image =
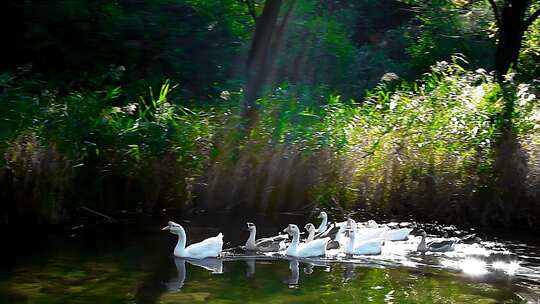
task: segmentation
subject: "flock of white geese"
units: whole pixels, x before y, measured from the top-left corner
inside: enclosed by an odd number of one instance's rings
[[[294,224],[290,224],[282,231],[288,234],[281,234],[276,236],[256,239],[256,226],[252,223],[247,223],[247,227],[250,233],[245,245],[240,248],[244,251],[251,253],[275,253],[297,258],[318,257],[325,257],[328,250],[338,250],[349,256],[368,255],[377,255],[381,253],[382,246],[387,242],[396,242],[408,240],[409,236],[413,229],[409,228],[392,228],[386,225],[380,225],[372,220],[360,224],[350,218],[342,222],[329,223],[327,212],[322,211],[319,215],[321,222],[317,228],[311,223],[306,224],[307,237],[301,241],[301,233],[299,227]],[[181,258],[202,259],[221,256],[223,252],[223,237],[222,233],[186,247],[187,236],[185,230],[180,224],[170,221],[167,226],[162,228],[179,237],[173,252],[174,256]],[[420,229],[417,233],[422,237],[416,250],[423,253],[428,252],[442,252],[453,251],[455,245],[461,239],[453,238],[426,242],[426,233]]]

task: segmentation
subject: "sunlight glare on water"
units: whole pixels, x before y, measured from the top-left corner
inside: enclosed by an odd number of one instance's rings
[[[497,261],[492,264],[492,267],[497,270],[501,270],[505,272],[510,275],[512,275],[516,273],[516,272],[519,268],[520,267],[519,262],[515,261],[510,262],[498,261]]]
[[[488,273],[488,271],[486,268],[486,262],[473,258],[467,258],[460,263],[460,267],[464,273],[465,273],[472,276],[480,276],[484,275]]]

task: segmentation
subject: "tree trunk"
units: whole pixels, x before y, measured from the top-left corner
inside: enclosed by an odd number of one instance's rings
[[[272,74],[275,61],[283,43],[285,30],[296,0],[281,1],[283,0],[266,0],[262,14],[257,18],[255,31],[248,56],[247,65],[247,79],[244,91],[244,96],[242,106],[242,116],[245,120],[244,125],[244,129],[250,129],[256,118],[256,101],[265,84],[268,82]],[[288,8],[280,23],[278,24],[279,15],[284,2],[288,2]]]
[[[525,15],[528,5],[528,1],[522,0],[512,0],[504,2],[504,6],[499,17],[499,24],[498,41],[495,58],[495,69],[499,82],[502,82],[511,65],[515,66],[518,60],[519,54],[524,33],[527,27],[525,23]]]
[[[266,0],[262,13],[257,19],[256,26],[252,42],[248,56],[247,65],[247,80],[244,92],[243,107],[243,117],[248,119],[254,115],[255,104],[258,94],[264,83],[270,67],[270,47],[275,31],[278,18],[282,3],[282,0]]]

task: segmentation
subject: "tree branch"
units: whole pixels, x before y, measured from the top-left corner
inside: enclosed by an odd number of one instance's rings
[[[500,28],[501,24],[501,17],[499,11],[499,7],[498,9],[496,2],[495,4],[495,0],[488,0],[488,1],[492,8],[494,15],[497,26]]]
[[[525,30],[538,18],[540,17],[540,9],[537,9],[536,11],[527,18],[524,24]]]

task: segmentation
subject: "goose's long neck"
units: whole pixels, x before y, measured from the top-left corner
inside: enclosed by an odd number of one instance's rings
[[[351,232],[350,233],[349,241],[348,245],[349,251],[353,251],[356,239],[356,227],[353,227]]]
[[[313,228],[309,230],[309,232],[308,236],[306,240],[308,242],[314,240],[315,234],[315,228],[314,230]]]
[[[293,235],[293,237],[290,245],[287,250],[287,254],[292,255],[295,253],[296,253],[299,242],[299,234],[296,232],[294,232]]]
[[[180,232],[178,235],[178,241],[175,247],[174,251],[174,255],[177,256],[183,256],[186,243],[186,235],[185,230],[181,227],[179,228]]]
[[[251,250],[255,248],[256,246],[255,240],[256,238],[256,228],[252,228],[254,229],[250,231],[250,236],[249,234],[248,240],[247,240],[245,245],[246,247],[247,248]]]
[[[320,233],[325,231],[326,230],[327,222],[328,220],[326,216],[323,216],[322,221],[320,225],[317,230]]]
[[[344,231],[345,227],[343,226],[341,226],[338,231],[335,237],[335,241],[340,242],[342,241]]]

